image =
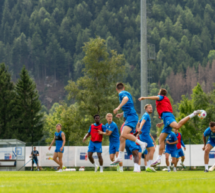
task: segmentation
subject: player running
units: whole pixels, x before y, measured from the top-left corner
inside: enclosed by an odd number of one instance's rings
[[[62,172],[63,162],[62,160],[64,151],[64,146],[66,141],[64,132],[61,131],[62,126],[60,125],[62,124],[57,124],[56,127],[57,132],[55,132],[54,138],[50,145],[48,149],[50,150],[52,145],[53,145],[55,141],[56,143],[56,148],[54,153],[53,160],[59,165],[58,169],[60,169],[56,172]]]
[[[125,148],[128,156],[129,156],[133,155],[134,161],[134,170],[132,171],[137,172],[141,172],[141,170],[139,162],[141,158],[139,158],[139,154],[141,153],[142,155],[142,151],[140,146],[138,145],[133,141],[126,139],[125,144]],[[121,134],[124,129],[125,122],[124,122],[121,127]]]
[[[148,157],[147,162],[146,171],[149,172],[155,172],[155,169],[151,167],[151,165],[153,162],[153,158],[155,150],[154,144],[150,134],[151,124],[150,114],[153,112],[153,108],[151,104],[146,104],[145,107],[144,106],[146,112],[143,115],[141,119],[138,124],[137,131],[139,134],[140,140],[147,143],[147,145],[146,147],[148,152],[147,159]]]
[[[145,150],[147,145],[145,142],[142,142],[133,135],[130,133],[134,133],[138,122],[138,118],[135,108],[134,110],[134,105],[132,97],[130,93],[126,91],[125,90],[123,83],[118,83],[116,86],[116,91],[118,92],[119,96],[120,105],[113,111],[115,115],[122,107],[123,113],[116,114],[116,117],[121,118],[122,116],[126,117],[125,125],[124,126],[122,134],[121,132],[120,143],[120,149],[118,157],[116,159],[111,165],[114,165],[120,162],[122,162],[122,159],[125,147],[125,140],[127,139],[132,141],[135,142],[141,146],[142,152],[142,154]]]
[[[176,163],[177,161],[176,166],[178,162],[180,157],[181,157],[181,161],[180,165],[183,167],[184,167],[184,163],[185,157],[184,153],[182,149],[183,146],[185,152],[186,150],[186,148],[182,138],[182,134],[178,132],[178,131],[177,129],[173,129],[174,134],[175,133],[178,140],[178,144],[176,145],[177,147],[177,158]]]
[[[106,116],[106,119],[108,123],[104,126],[106,127],[106,132],[98,131],[100,135],[101,134],[109,136],[109,148],[110,160],[113,162],[115,158],[115,154],[117,158],[119,153],[119,149],[120,143],[118,127],[116,123],[114,122],[113,121],[113,115],[110,113],[109,112]],[[118,166],[117,164],[117,171],[123,172],[123,167],[121,161]]]
[[[84,136],[83,141],[84,142],[90,135],[91,137],[91,139],[89,143],[88,150],[88,157],[91,163],[94,164],[96,173],[99,168],[99,167],[94,160],[93,155],[94,152],[96,152],[99,160],[100,167],[100,171],[102,174],[103,170],[103,166],[102,149],[102,143],[103,135],[99,134],[99,130],[104,132],[106,131],[106,127],[102,124],[100,122],[100,116],[98,115],[94,115],[94,117],[95,123],[90,126],[87,134]]]
[[[167,136],[166,141],[165,155],[166,159],[166,163],[168,170],[168,172],[172,171],[170,170],[169,161],[169,155],[171,155],[173,164],[174,164],[174,172],[178,171],[176,169],[177,164],[176,160],[177,156],[177,149],[176,145],[178,142],[178,140],[175,133],[173,132],[169,132],[171,133]]]
[[[145,97],[141,97],[140,96],[139,101],[143,100],[147,100],[147,99],[156,101],[156,106],[159,117],[160,118],[164,121],[163,122],[157,124],[157,127],[162,127],[164,124],[164,127],[159,137],[159,154],[157,159],[151,166],[156,167],[154,166],[160,165],[161,161],[162,154],[164,150],[165,146],[165,140],[168,135],[172,130],[172,128],[179,129],[189,120],[200,113],[201,113],[201,110],[197,110],[195,111],[191,114],[179,121],[179,123],[177,123],[173,114],[172,106],[169,99],[166,95],[167,95],[167,91],[164,89],[160,89],[158,96]]]
[[[210,122],[209,126],[204,132],[203,136],[203,140],[204,144],[203,151],[205,151],[204,157],[205,165],[205,172],[208,172],[209,155],[210,152],[215,145],[215,122]],[[206,137],[210,137],[208,138],[207,145],[206,143]],[[214,167],[210,168],[210,172],[212,169],[212,172],[214,168],[212,168]]]

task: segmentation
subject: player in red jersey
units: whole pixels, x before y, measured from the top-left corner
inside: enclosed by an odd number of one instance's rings
[[[157,126],[158,127],[162,127],[164,124],[164,127],[159,137],[159,145],[160,143],[159,150],[159,154],[157,159],[151,166],[156,167],[154,166],[160,165],[161,161],[162,154],[165,148],[165,140],[167,136],[171,133],[172,129],[173,128],[174,128],[178,130],[188,121],[192,118],[202,112],[199,110],[194,111],[193,113],[179,121],[179,123],[177,123],[173,114],[172,106],[170,101],[168,97],[167,98],[167,93],[166,89],[160,89],[158,96],[145,97],[141,97],[140,96],[139,101],[143,100],[147,100],[147,99],[156,101],[156,108],[159,116],[163,121],[162,123],[158,123]]]

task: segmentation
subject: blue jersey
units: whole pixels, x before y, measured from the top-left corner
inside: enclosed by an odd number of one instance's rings
[[[106,128],[103,124],[102,127],[103,132],[107,131],[106,130]],[[90,125],[88,132],[89,134],[91,131],[91,127]],[[95,123],[94,124],[95,126],[99,126]]]
[[[170,143],[174,142],[178,140],[176,134],[173,132],[172,132],[167,136],[166,141],[169,141]],[[178,144],[167,144],[166,142],[166,149],[171,150],[176,150],[177,149],[176,145]]]
[[[55,132],[55,139],[56,147],[62,147],[63,141],[61,134],[64,132],[61,131],[59,132]]]
[[[215,143],[215,133],[212,132],[209,126],[205,131],[204,133],[204,137],[210,136],[209,137],[209,139],[213,142]]]
[[[111,122],[109,125],[108,122],[105,126],[107,130],[112,131],[111,136],[110,134],[109,138],[110,143],[119,143],[119,133],[118,128],[115,122]]]
[[[141,127],[142,134],[140,134],[146,136],[150,135],[151,123],[150,115],[146,112],[145,112],[142,117],[140,121],[139,120],[140,124],[144,119],[145,121],[145,122],[142,128]]]
[[[124,112],[124,117],[128,117],[126,116],[129,115],[135,114],[136,116],[136,110],[135,110],[133,101],[132,97],[130,93],[126,91],[121,91],[119,94],[119,99],[120,103],[121,103],[124,97],[128,97],[129,100],[128,101],[123,107],[122,105],[122,109]]]

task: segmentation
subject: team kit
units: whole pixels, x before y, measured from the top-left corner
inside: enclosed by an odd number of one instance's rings
[[[88,148],[88,155],[89,161],[94,165],[96,173],[100,168],[100,172],[103,172],[102,143],[103,137],[104,135],[109,136],[109,152],[111,164],[117,166],[117,171],[123,172],[123,164],[124,150],[126,149],[128,156],[133,155],[134,167],[134,172],[141,172],[141,159],[144,158],[145,168],[146,172],[156,172],[155,168],[161,164],[161,159],[164,153],[166,159],[167,171],[171,172],[170,165],[174,166],[172,171],[177,172],[176,167],[181,157],[181,164],[184,168],[184,163],[185,156],[182,147],[186,150],[182,137],[182,135],[178,130],[187,122],[194,117],[197,116],[202,119],[206,117],[206,112],[203,110],[196,110],[178,122],[176,122],[173,112],[172,106],[168,97],[166,89],[160,89],[160,90],[157,96],[145,97],[140,97],[138,101],[147,100],[154,100],[156,103],[156,109],[162,122],[155,125],[160,128],[163,127],[163,128],[159,137],[159,149],[157,159],[153,163],[153,158],[154,156],[156,143],[152,135],[150,134],[151,124],[150,114],[153,112],[153,108],[151,104],[145,104],[145,112],[140,120],[136,112],[131,94],[125,90],[123,83],[117,83],[116,90],[118,92],[120,104],[113,112],[118,119],[123,118],[124,122],[119,132],[117,124],[113,120],[113,114],[109,113],[106,116],[107,124],[103,125],[100,121],[100,116],[95,114],[94,119],[95,123],[90,126],[88,131],[82,140],[84,141],[89,137],[91,137]],[[203,149],[205,152],[204,160],[205,164],[205,172],[212,171],[215,169],[215,164],[208,170],[209,157],[209,153],[215,145],[215,122],[210,122],[208,127],[203,134],[203,140],[204,144]],[[61,130],[61,125],[57,124],[54,138],[48,149],[51,149],[52,144],[56,143],[56,147],[53,159],[59,166],[57,172],[63,172],[63,164],[62,160],[65,142],[65,135]],[[99,164],[98,166],[93,157],[93,153],[97,153]],[[171,156],[171,164],[169,161],[169,156]],[[123,113],[117,113],[121,109]]]

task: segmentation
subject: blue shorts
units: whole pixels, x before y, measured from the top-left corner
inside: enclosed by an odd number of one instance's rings
[[[215,146],[215,142],[209,139],[208,138],[207,144],[210,144],[213,148]]]
[[[164,127],[161,133],[165,133],[170,134],[171,130],[172,132],[172,127],[168,126],[173,122],[176,122],[175,118],[173,114],[168,112],[169,113],[164,113],[162,114],[162,118],[164,125]]]
[[[176,158],[177,158],[177,149],[172,150],[168,149],[165,149],[165,153],[167,153],[171,155],[171,157]]]
[[[115,153],[120,151],[119,150],[120,142],[115,143],[111,143],[110,141],[109,148],[109,154],[117,154]]]
[[[58,153],[64,153],[64,147],[62,152],[61,150],[60,152],[60,148],[62,147],[58,147],[56,146],[55,152]]]
[[[154,147],[153,141],[150,135],[146,136],[147,135],[140,135],[140,140],[147,143],[147,148]]]
[[[128,156],[132,155],[132,153],[134,150],[138,150],[138,152],[142,152],[141,149],[141,147],[135,143],[135,142],[130,140],[126,140],[126,146],[125,146]]]
[[[148,154],[147,148],[142,155],[143,160],[145,157],[146,159],[146,155]]]
[[[131,133],[135,133],[136,129],[136,126],[138,122],[138,116],[135,114],[131,115],[127,115],[126,120],[124,126],[127,126],[131,128],[131,130],[132,128]]]
[[[182,148],[178,149],[177,150],[177,158],[184,157],[184,153],[182,149]]]
[[[32,162],[34,165],[34,162],[37,166],[38,162],[38,158],[36,156],[35,158],[33,156]]]
[[[92,152],[95,153],[93,152],[102,153],[102,142],[92,142],[91,139],[88,147],[88,152]]]

